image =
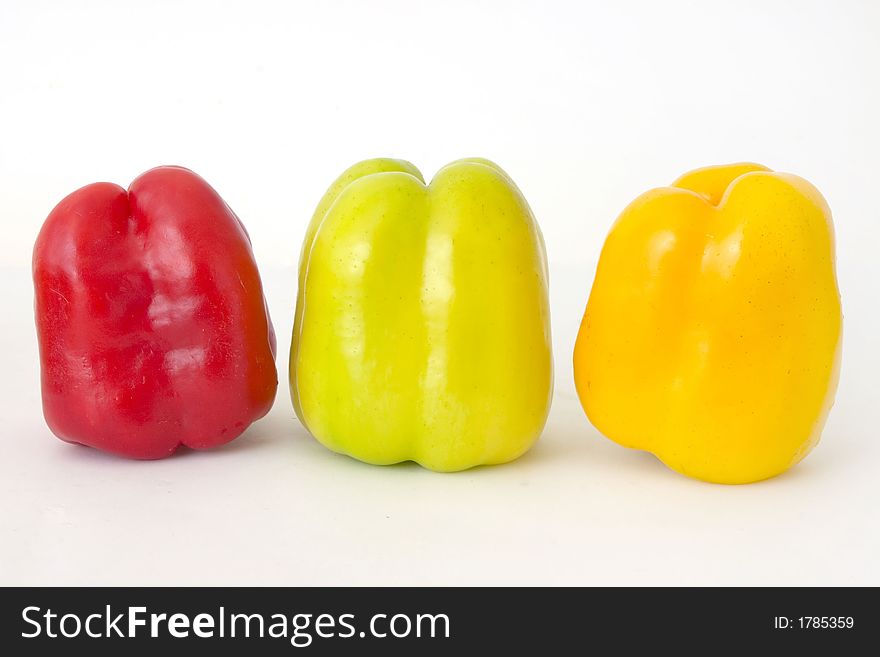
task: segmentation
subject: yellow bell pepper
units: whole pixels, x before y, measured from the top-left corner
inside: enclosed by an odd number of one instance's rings
[[[625,209],[607,237],[574,351],[575,383],[588,417],[601,433],[622,445],[652,452],[673,470],[698,479],[729,484],[752,482],[772,477],[795,465],[817,444],[836,391],[841,351],[842,316],[835,272],[833,228],[829,208],[820,193],[805,180],[751,163],[698,169],[679,178],[672,186],[645,192]]]
[[[551,398],[552,374],[546,259],[542,237],[527,203],[510,178],[497,166],[485,160],[460,160],[443,168],[428,186],[412,163],[378,158],[360,163],[343,173],[321,200],[306,234],[300,262],[298,296],[290,362],[291,394],[296,413],[306,428],[326,447],[370,463],[385,465],[411,459],[434,471],[450,471],[510,461],[527,451],[543,429]]]

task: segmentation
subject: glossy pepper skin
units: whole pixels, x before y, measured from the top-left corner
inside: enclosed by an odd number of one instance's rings
[[[379,159],[362,162],[347,170],[330,188],[316,210],[303,245],[290,367],[293,404],[302,423],[326,447],[370,463],[386,465],[411,459],[434,471],[452,471],[513,460],[530,448],[542,430],[551,401],[552,373],[546,259],[542,237],[527,203],[510,178],[497,166],[485,160],[460,160],[443,168],[428,186],[414,165],[398,160]]]
[[[181,445],[201,450],[231,441],[271,408],[277,385],[274,332],[263,297],[262,286],[247,233],[236,215],[206,182],[188,169],[168,166],[152,169],[134,180],[128,191],[112,183],[96,183],[82,188],[62,200],[46,219],[35,245],[33,259],[36,320],[41,359],[43,409],[48,425],[59,438],[132,458],[155,459],[170,455]]]
[[[681,177],[671,186],[646,192],[626,208],[613,227],[604,246],[574,352],[575,382],[587,416],[601,433],[624,446],[650,451],[675,471],[703,480],[731,484],[754,482],[777,475],[800,461],[817,444],[836,391],[841,351],[842,314],[835,273],[833,227],[829,208],[818,190],[798,176],[774,172],[754,163],[698,169]]]

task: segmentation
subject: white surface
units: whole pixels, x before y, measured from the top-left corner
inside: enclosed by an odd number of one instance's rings
[[[4,366],[0,375],[0,584],[880,584],[878,345],[880,86],[880,8],[873,2],[605,3],[186,3],[44,3],[7,0],[0,4],[0,290]],[[547,430],[533,451],[514,464],[450,475],[433,474],[410,465],[379,469],[330,453],[313,441],[295,421],[283,382],[272,414],[226,448],[148,463],[125,461],[53,439],[41,418],[28,262],[39,223],[63,195],[95,179],[125,183],[150,166],[171,162],[192,167],[216,187],[249,227],[260,263],[279,339],[279,368],[284,376],[295,291],[293,268],[309,214],[331,180],[351,163],[377,154],[405,157],[429,175],[452,158],[475,155],[492,158],[508,170],[526,194],[545,232],[549,255],[558,388]],[[572,392],[570,352],[604,234],[619,211],[637,194],[699,165],[751,159],[805,176],[823,191],[835,213],[845,324],[844,362],[838,400],[819,448],[792,472],[767,482],[738,488],[700,484],[668,471],[651,456],[618,448],[591,429]]]

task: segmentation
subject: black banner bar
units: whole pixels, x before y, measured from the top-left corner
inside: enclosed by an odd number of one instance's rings
[[[212,654],[282,655],[287,654],[372,654],[442,655],[469,649],[567,654],[613,646],[616,654],[638,649],[653,649],[684,654],[712,654],[718,651],[791,649],[801,647],[845,651],[875,643],[879,607],[875,589],[851,588],[679,588],[503,589],[417,588],[9,588],[0,590],[0,644],[5,655],[61,653],[64,649],[83,649],[89,655],[139,654],[161,649],[162,655],[193,654],[193,650],[210,650]]]

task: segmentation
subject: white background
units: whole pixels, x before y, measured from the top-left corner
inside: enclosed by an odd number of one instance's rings
[[[3,355],[0,386],[0,584],[880,584],[880,442],[878,438],[878,280],[880,276],[880,4],[871,2],[413,2],[45,2],[5,0],[0,4],[0,331]],[[518,181],[544,230],[549,257],[558,389],[546,432],[533,451],[514,464],[442,476],[408,465],[378,468],[327,452],[307,435],[293,416],[285,381],[299,245],[311,211],[330,182],[355,160],[386,155],[413,160],[429,178],[445,162],[469,155],[495,159]],[[625,450],[601,437],[587,422],[574,396],[569,357],[602,241],[614,217],[636,195],[701,165],[750,160],[805,176],[822,190],[834,210],[845,321],[843,373],[838,398],[820,447],[793,471],[765,483],[736,487],[701,484],[669,471],[647,454]],[[65,194],[96,179],[128,184],[139,172],[159,164],[185,164],[206,178],[241,216],[253,238],[279,340],[280,385],[275,409],[237,441],[213,452],[186,452],[161,462],[130,462],[53,439],[41,417],[29,263],[33,241],[44,217]]]

